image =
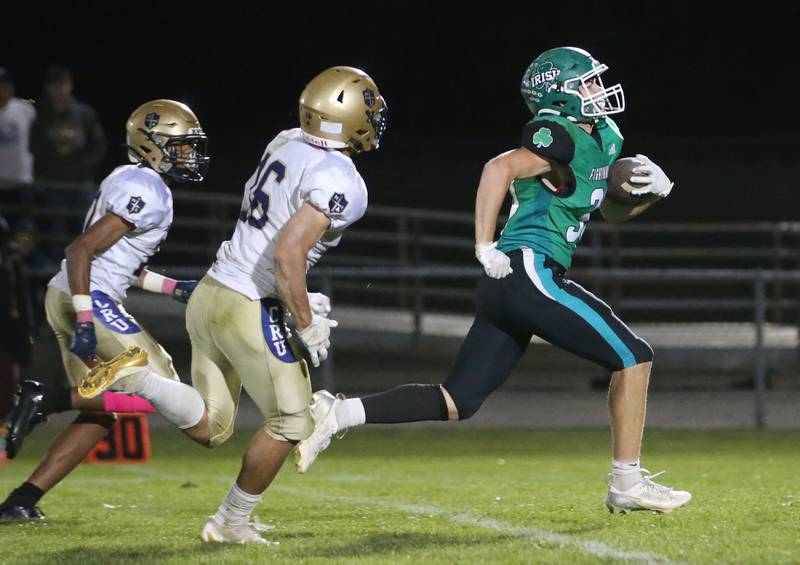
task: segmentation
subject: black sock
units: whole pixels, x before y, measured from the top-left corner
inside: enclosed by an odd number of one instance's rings
[[[385,392],[361,398],[366,417],[366,423],[396,423],[437,420],[448,420],[448,410],[444,396],[439,385],[409,384],[400,386]]]
[[[38,487],[28,482],[24,482],[21,486],[11,492],[3,504],[4,505],[12,506],[17,505],[27,507],[31,507],[37,504],[44,494],[44,492]]]
[[[44,415],[49,415],[55,413],[64,412],[72,409],[71,400],[71,388],[55,387],[46,385],[42,385],[43,399],[41,404]]]

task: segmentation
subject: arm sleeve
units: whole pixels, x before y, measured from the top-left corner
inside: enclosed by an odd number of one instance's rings
[[[301,183],[300,190],[301,197],[304,202],[308,202],[331,219],[331,230],[343,230],[361,218],[365,212],[367,205],[367,196],[366,189],[360,177],[350,172],[329,165],[319,167],[307,172]]]
[[[108,188],[109,194],[107,200],[106,211],[111,212],[121,217],[127,222],[133,225],[135,231],[142,232],[162,225],[166,218],[167,212],[160,197],[154,188],[143,183],[135,183],[119,178],[112,186]]]
[[[575,145],[573,140],[563,126],[555,122],[546,120],[533,120],[524,127],[521,140],[521,146],[544,158],[555,161],[563,165],[569,165],[574,156]]]

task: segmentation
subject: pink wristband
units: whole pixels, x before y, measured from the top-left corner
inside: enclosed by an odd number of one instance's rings
[[[175,288],[178,281],[169,277],[166,277],[157,273],[147,270],[142,278],[141,287],[146,291],[166,294],[171,295]]]
[[[93,322],[93,310],[82,310],[84,311],[77,312],[76,315],[77,322],[82,323]]]
[[[77,321],[81,323],[92,322],[93,320],[93,302],[91,296],[87,294],[76,294],[72,296],[72,302],[74,310],[76,314]]]
[[[162,293],[170,295],[172,294],[177,284],[177,280],[170,278],[165,278],[162,284]]]

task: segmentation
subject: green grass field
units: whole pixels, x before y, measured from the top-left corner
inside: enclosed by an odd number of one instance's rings
[[[159,432],[153,435],[154,462],[137,465],[84,464],[40,503],[48,518],[46,524],[0,525],[0,563],[105,563],[134,561],[157,563],[225,563],[279,560],[301,563],[573,563],[604,562],[800,563],[800,433],[790,432],[721,431],[647,432],[644,464],[652,471],[668,470],[662,482],[694,492],[691,506],[663,516],[642,512],[626,515],[609,515],[603,503],[608,465],[608,433],[603,430],[538,431],[520,430],[483,430],[443,426],[436,429],[361,429],[336,442],[303,477],[287,464],[254,514],[264,523],[274,526],[267,536],[280,544],[267,547],[211,546],[198,541],[206,516],[214,512],[236,474],[250,432],[243,431],[215,453],[193,445],[174,432]],[[0,487],[4,494],[30,473],[54,431],[36,431],[19,460],[0,468]]]

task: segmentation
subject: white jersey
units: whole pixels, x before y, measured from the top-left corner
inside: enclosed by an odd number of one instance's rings
[[[91,265],[90,290],[103,292],[117,302],[123,302],[127,290],[136,279],[139,270],[157,250],[167,235],[173,219],[173,205],[172,194],[160,175],[148,167],[137,165],[119,166],[103,180],[85,220],[84,231],[109,212],[116,214],[134,227],[106,251],[94,258]],[[66,261],[62,261],[61,270],[50,280],[49,285],[69,294],[70,290],[66,270]]]
[[[330,226],[319,242],[312,247],[307,256],[307,268],[313,266],[327,250],[338,245],[343,231],[363,216],[367,206],[367,192],[365,184],[350,158],[338,151],[313,146],[303,141],[300,128],[280,132],[268,145],[256,170],[246,183],[241,213],[231,240],[223,243],[218,251],[216,260],[208,272],[211,277],[247,297],[254,300],[277,294],[273,253],[282,228],[306,201],[330,218]]]
[[[17,98],[12,98],[4,107],[0,108],[0,180],[30,183],[33,179],[33,158],[29,149],[29,133],[36,114],[34,107],[29,103]]]

